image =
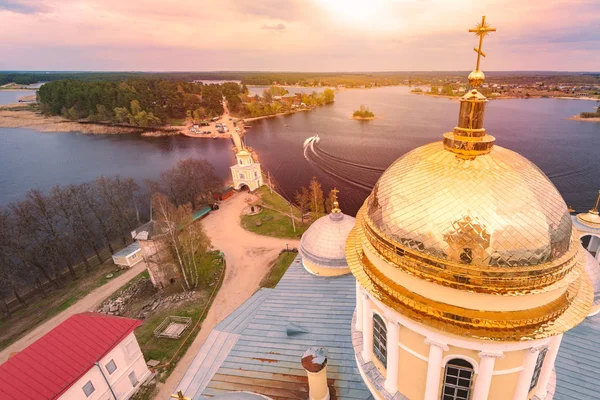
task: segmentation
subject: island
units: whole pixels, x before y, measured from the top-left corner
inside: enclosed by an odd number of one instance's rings
[[[595,122],[600,122],[600,106],[597,106],[595,112],[582,112],[577,116],[573,117],[573,119],[588,121]]]
[[[0,107],[0,127],[27,127],[45,131],[72,131],[94,134],[140,134],[144,136],[155,136],[184,135],[192,137],[229,139],[232,130],[243,136],[248,121],[314,109],[334,102],[335,92],[330,88],[310,93],[290,93],[283,86],[272,85],[260,95],[250,93],[246,85],[240,82],[207,83],[195,80],[190,81],[149,76],[138,76],[121,79],[111,76],[99,78],[61,79],[45,83],[29,101]]]
[[[368,106],[361,105],[359,109],[359,110],[354,111],[353,116],[354,119],[361,120],[371,120],[375,118],[375,116],[373,112],[369,110]]]

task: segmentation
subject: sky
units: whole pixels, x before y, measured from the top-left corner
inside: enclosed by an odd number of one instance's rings
[[[498,30],[485,38],[483,49],[487,56],[482,62],[482,69],[489,71],[517,70],[600,71],[600,0],[228,0],[0,0],[0,70],[183,71],[332,71],[336,72],[367,71],[466,71],[474,68],[477,38],[468,32],[484,16]]]

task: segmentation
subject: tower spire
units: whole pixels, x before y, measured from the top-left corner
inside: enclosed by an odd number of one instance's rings
[[[469,29],[469,32],[473,33],[479,37],[479,46],[473,50],[477,53],[477,58],[476,67],[474,71],[469,75],[469,81],[472,87],[478,87],[482,84],[485,77],[482,71],[479,70],[480,66],[481,56],[486,57],[486,54],[482,51],[483,39],[489,32],[495,32],[497,28],[491,28],[489,23],[486,22],[486,17],[482,15],[482,21],[476,25],[474,29]]]
[[[483,124],[485,109],[485,105],[488,100],[476,89],[481,86],[485,78],[484,74],[480,69],[481,56],[486,56],[482,49],[483,39],[489,32],[495,32],[497,28],[491,28],[483,16],[481,22],[468,31],[479,37],[479,46],[473,49],[477,54],[477,58],[476,69],[469,74],[468,79],[471,86],[472,90],[466,93],[461,99],[458,123],[452,132],[448,132],[444,134],[443,141],[444,147],[449,151],[455,153],[458,157],[471,160],[478,156],[487,154],[492,150],[495,138],[487,134]]]
[[[331,213],[337,214],[341,213],[341,209],[339,208],[339,204],[337,195],[339,192],[339,191],[335,186],[334,189],[330,190],[333,195],[333,208],[331,211]]]

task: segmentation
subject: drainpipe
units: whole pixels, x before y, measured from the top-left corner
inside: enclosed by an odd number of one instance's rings
[[[326,368],[327,364],[327,353],[325,349],[321,347],[310,347],[303,355],[301,363],[303,367],[306,371],[308,376],[309,396],[309,400],[330,400],[330,394],[327,382]]]
[[[109,388],[110,391],[114,399],[114,400],[118,400],[116,395],[115,394],[113,389],[104,373],[101,368],[101,367],[98,362],[93,363],[97,366],[101,374]]]

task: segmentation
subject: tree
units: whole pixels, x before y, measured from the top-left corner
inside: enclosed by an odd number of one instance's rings
[[[324,103],[327,104],[334,102],[335,96],[335,91],[329,88],[326,88],[323,93],[324,97]]]
[[[131,113],[134,117],[142,111],[142,109],[138,100],[132,100],[130,104]]]
[[[207,160],[201,159],[184,159],[171,169],[162,173],[159,182],[148,181],[149,185],[153,192],[160,192],[168,196],[169,200],[177,206],[188,204],[194,209],[203,204],[205,204],[212,199],[212,193],[221,187],[222,183],[221,179],[216,174],[214,168]]]
[[[210,247],[210,242],[203,230],[201,223],[199,221],[193,222],[192,208],[188,205],[176,207],[170,202],[167,197],[159,193],[155,193],[152,198],[153,210],[153,214],[156,218],[164,223],[168,246],[173,259],[179,270],[183,279],[185,290],[191,290],[198,286],[206,277],[200,267],[199,259],[203,256]]]
[[[321,185],[317,180],[316,177],[313,177],[309,185],[309,190],[311,199],[310,208],[313,213],[314,213],[316,218],[318,218],[320,214],[324,214],[324,204],[323,193]]]
[[[115,109],[114,107],[115,120],[120,123],[124,123],[129,121],[130,117],[130,115],[129,110],[125,107],[116,107]]]
[[[310,209],[311,199],[311,195],[309,191],[306,187],[301,187],[300,191],[296,191],[295,196],[295,201],[300,209],[301,213],[302,222],[304,222],[304,214]]]

